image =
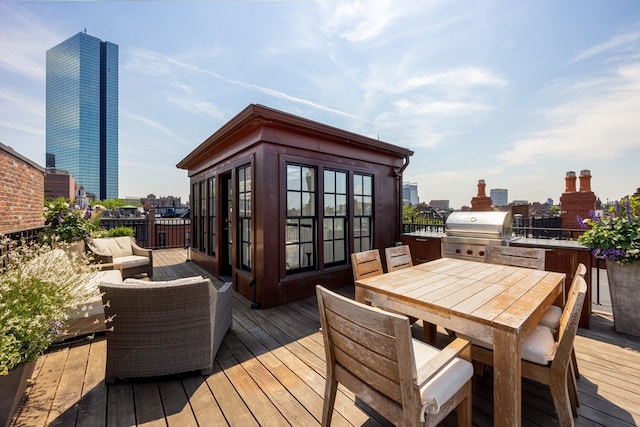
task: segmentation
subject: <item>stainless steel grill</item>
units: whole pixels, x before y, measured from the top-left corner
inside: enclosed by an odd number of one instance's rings
[[[442,257],[465,259],[477,261],[484,261],[484,249],[487,244],[508,245],[512,237],[511,218],[511,212],[495,211],[485,211],[481,212],[469,211],[459,211],[450,213],[445,225],[445,235],[442,239]]]

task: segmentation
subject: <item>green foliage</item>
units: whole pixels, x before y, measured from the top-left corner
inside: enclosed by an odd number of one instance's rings
[[[87,304],[91,299],[91,289],[85,285],[91,282],[97,273],[88,267],[88,261],[84,256],[70,255],[63,249],[52,249],[49,245],[35,244],[29,245],[4,238],[0,241],[3,249],[0,264],[0,375],[6,375],[13,367],[37,359],[57,337],[63,334],[64,323],[69,309]]]
[[[83,209],[72,204],[68,199],[62,198],[58,198],[46,204],[45,203],[43,215],[45,222],[48,226],[42,234],[43,240],[49,242],[57,241],[69,243],[85,239],[93,231],[97,230],[99,226],[99,218],[97,218],[97,224],[91,220],[92,212],[90,209]]]
[[[100,230],[91,234],[92,239],[93,238],[116,237],[126,236],[135,237],[135,232],[133,228],[124,226],[120,226],[107,230]]]
[[[402,211],[403,223],[410,223],[413,219],[417,218],[419,214],[419,210],[414,206],[407,204],[403,204]]]
[[[124,200],[120,199],[104,199],[106,200],[98,201],[91,204],[94,205],[101,205],[105,207],[107,209],[113,209],[122,207],[128,205]]]
[[[578,223],[589,229],[582,234],[578,239],[580,243],[590,248],[594,256],[617,261],[620,265],[640,261],[640,196],[627,196],[612,205],[608,206],[601,216],[591,212],[590,218],[584,219],[578,217]]]

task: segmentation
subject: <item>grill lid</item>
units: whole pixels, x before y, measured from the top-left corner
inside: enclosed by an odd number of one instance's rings
[[[508,238],[511,234],[511,213],[506,211],[455,211],[449,215],[445,224],[445,232],[447,236],[504,239]]]

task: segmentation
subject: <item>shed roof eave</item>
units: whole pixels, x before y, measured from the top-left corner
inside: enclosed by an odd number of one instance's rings
[[[179,169],[190,169],[201,155],[222,141],[227,140],[234,134],[253,122],[257,122],[263,126],[274,126],[287,128],[308,133],[323,134],[341,140],[392,154],[402,158],[406,158],[415,154],[411,150],[378,140],[340,129],[258,104],[251,104],[215,132],[176,165]]]

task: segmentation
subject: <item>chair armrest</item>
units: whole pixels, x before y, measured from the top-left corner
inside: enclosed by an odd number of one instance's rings
[[[99,271],[103,270],[106,267],[111,267],[108,269],[113,270],[119,270],[122,274],[122,271],[123,267],[121,263],[115,263],[111,262],[109,263],[105,263],[91,264],[90,263],[89,268],[94,268],[98,270]]]
[[[93,255],[93,259],[96,264],[100,264],[104,265],[109,264],[113,264],[113,256],[109,255],[102,255],[96,252],[92,251]]]
[[[138,245],[137,244],[133,238],[131,238],[131,242],[132,254],[134,255],[150,257],[152,253],[152,250],[150,249],[143,248]]]
[[[461,338],[457,338],[443,349],[418,370],[417,375],[417,382],[419,387],[427,383],[453,360],[457,357],[460,357],[465,360],[471,361],[470,342]]]

